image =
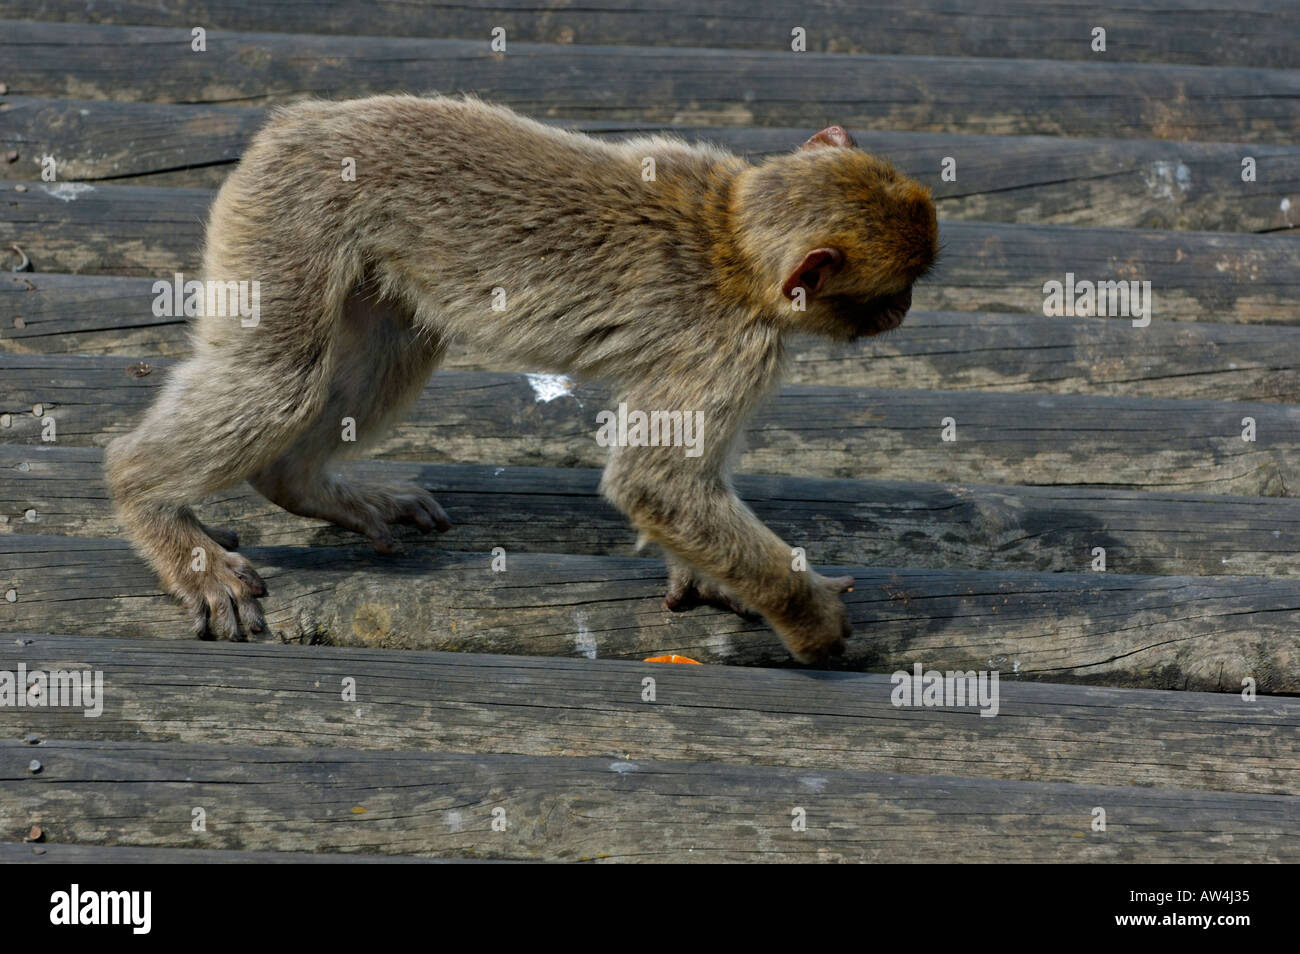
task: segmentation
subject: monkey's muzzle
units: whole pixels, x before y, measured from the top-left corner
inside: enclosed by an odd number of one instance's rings
[[[869,303],[869,313],[863,334],[870,336],[892,330],[900,326],[910,308],[912,300],[911,289],[900,294],[876,299]]]

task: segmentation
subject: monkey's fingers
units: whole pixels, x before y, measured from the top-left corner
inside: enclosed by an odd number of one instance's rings
[[[241,564],[231,568],[237,579],[247,587],[252,597],[263,597],[267,595],[268,590],[264,582],[251,565]]]
[[[415,526],[420,532],[425,534],[433,532],[436,528],[435,520],[429,511],[421,505],[417,504],[412,506],[410,510],[402,514],[398,519],[399,523]]]
[[[451,529],[452,523],[444,510],[426,489],[413,485],[404,484],[385,489],[378,488],[373,491],[372,508],[376,520],[381,523],[412,525],[424,533],[436,531],[445,532]]]
[[[176,592],[190,612],[192,630],[198,638],[243,641],[247,635],[265,632],[266,624],[258,599],[267,593],[267,586],[245,558],[226,552],[200,577]]]
[[[206,641],[214,640],[216,636],[209,625],[209,613],[206,600],[199,598],[187,598],[184,601],[190,616],[191,624],[191,630],[196,638]]]
[[[222,592],[208,595],[197,601],[197,606],[191,613],[193,628],[197,637],[204,640],[225,639],[232,641],[246,641],[248,634],[260,634],[266,630],[266,624],[260,605],[256,599],[223,586]]]
[[[443,534],[452,528],[452,523],[444,510],[433,497],[426,494],[419,499],[422,509],[422,513],[426,518],[425,522],[416,523],[424,533],[433,530]]]
[[[823,581],[823,584],[830,592],[839,594],[853,592],[855,581],[852,576],[843,576],[835,578],[828,578]]]
[[[203,601],[206,611],[206,623],[210,638],[225,639],[232,641],[242,641],[238,611],[233,594],[223,587],[220,592],[205,594]]]

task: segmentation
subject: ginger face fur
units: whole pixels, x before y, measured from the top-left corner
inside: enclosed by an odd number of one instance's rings
[[[928,190],[857,148],[839,126],[822,131],[797,152],[753,165],[718,148],[655,137],[613,144],[553,129],[473,99],[394,97],[305,103],[277,110],[215,198],[205,239],[205,279],[261,282],[260,321],[245,328],[237,317],[204,315],[194,323],[193,357],[176,368],[141,425],[109,446],[105,468],[120,518],[133,542],[189,611],[198,636],[238,639],[266,628],[258,601],[266,589],[231,534],[201,525],[187,504],[244,479],[279,507],[364,533],[381,552],[392,549],[394,524],[444,531],[451,525],[435,500],[420,486],[352,484],[331,472],[345,417],[355,418],[358,442],[372,443],[415,399],[452,339],[464,340],[486,360],[610,382],[631,409],[704,413],[704,453],[688,458],[679,447],[614,447],[601,492],[670,555],[669,607],[708,601],[762,613],[798,660],[815,661],[840,650],[851,629],[841,597],[853,582],[792,569],[791,548],[759,521],[731,490],[729,472],[743,424],[778,379],[786,333],[812,332],[844,340],[896,327],[910,303],[911,284],[936,258],[938,226]],[[344,156],[356,159],[356,181],[340,176]],[[491,308],[496,287],[506,289],[505,310]],[[641,177],[646,156],[655,159],[655,181]]]

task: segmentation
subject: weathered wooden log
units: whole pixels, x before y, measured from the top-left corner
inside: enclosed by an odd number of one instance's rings
[[[817,674],[720,666],[669,666],[627,662],[287,646],[41,636],[0,640],[0,671],[103,673],[100,715],[88,719],[80,707],[0,708],[0,737],[18,739],[293,746],[547,756],[620,756],[630,761],[669,760],[1105,785],[1291,794],[1300,786],[1300,699],[1073,686],[999,681],[997,715],[987,718],[974,706],[895,706],[890,676],[849,673]],[[356,701],[342,702],[342,687],[349,678],[356,684]],[[645,677],[655,679],[654,700],[645,700]]]
[[[858,584],[847,600],[857,633],[839,667],[889,672],[921,664],[935,669],[997,669],[1030,680],[1239,692],[1247,678],[1264,693],[1300,693],[1300,582],[1249,577],[1149,577],[1104,573],[1074,574],[849,567]],[[710,607],[672,614],[662,606],[666,572],[660,560],[512,553],[505,538],[506,571],[492,571],[492,553],[424,552],[382,557],[361,549],[272,547],[243,550],[268,582],[266,641],[538,655],[636,658],[673,652],[706,662],[790,666],[789,656],[768,627]],[[154,574],[119,540],[2,534],[0,543],[0,632],[190,638],[185,613],[161,592]]]
[[[844,388],[796,385],[785,387],[750,424],[741,471],[806,476],[1081,486],[1266,496],[1294,496],[1293,474],[1300,470],[1300,405],[1089,396]],[[376,445],[374,456],[439,463],[487,463],[502,466],[603,467],[608,450],[596,442],[596,413],[617,407],[603,388],[579,385],[556,399],[523,374],[445,371],[434,374],[409,416]],[[164,377],[167,361],[69,355],[0,355],[0,440],[15,444],[101,445],[132,428]],[[955,441],[941,440],[945,417],[955,422]]]
[[[706,10],[688,0],[654,0],[629,7],[614,3],[574,5],[566,0],[544,0],[523,8],[491,0],[346,0],[315,7],[250,0],[211,0],[162,4],[145,0],[117,0],[88,7],[83,0],[3,0],[0,17],[73,22],[229,30],[415,37],[435,36],[482,40],[496,27],[504,28],[510,41],[568,44],[653,44],[667,46],[789,50],[792,24],[805,24],[806,49],[818,52],[1040,58],[1059,60],[1106,60],[1286,68],[1300,65],[1295,45],[1287,41],[1300,30],[1296,8],[1285,0],[1245,0],[1227,8],[1210,0],[1180,3],[1177,10],[1151,0],[1107,0],[1101,3],[1048,5],[1025,0],[1000,0],[967,10],[936,0],[879,0],[863,7],[826,0],[772,0],[756,5],[746,0],[715,0]],[[1100,23],[1108,30],[1105,54],[1092,50],[1091,30]]]
[[[1089,226],[1245,231],[1284,231],[1300,224],[1292,199],[1300,189],[1300,149],[1283,146],[1030,136],[960,135],[867,130],[853,130],[861,148],[888,158],[932,189],[941,218]],[[53,155],[60,180],[160,186],[215,187],[221,183],[266,115],[257,108],[13,97],[0,104],[6,123],[0,134],[0,149],[19,154],[13,163],[0,166],[0,177],[39,180],[42,158]],[[658,132],[719,143],[754,159],[791,150],[808,135],[809,129],[720,126],[684,126],[662,123],[549,120],[605,139]],[[1240,182],[1241,159],[1248,154],[1256,159],[1256,181]],[[948,181],[939,174],[947,157],[955,161],[956,180]]]
[[[1291,796],[1109,787],[789,768],[628,760],[619,756],[579,758],[188,744],[53,742],[37,747],[0,741],[0,829],[16,832],[38,823],[53,842],[273,851],[331,851],[554,860],[1027,862],[1032,861],[1294,861],[1300,858],[1298,800]],[[1093,832],[1094,808],[1106,809],[1106,830]],[[206,831],[193,831],[194,807],[204,808]],[[791,825],[800,808],[807,830]],[[31,774],[28,763],[37,756],[42,769]],[[1014,837],[990,837],[990,831],[1014,832]]]
[[[1200,321],[1198,311],[1176,316],[1190,321],[1155,321],[1147,328],[1133,328],[1130,321],[1095,318],[1060,319],[1028,315],[911,311],[902,331],[845,346],[829,345],[809,337],[793,339],[788,383],[861,387],[1092,393],[1135,396],[1300,403],[1300,326],[1224,325]],[[52,354],[59,353],[108,354],[149,359],[159,356],[183,356],[190,351],[184,318],[154,317],[149,279],[33,273],[0,280],[0,353]],[[444,367],[465,370],[506,370],[461,345],[452,346]]]
[[[1300,576],[1300,500],[1054,487],[1020,487],[893,481],[857,481],[742,475],[735,481],[742,498],[784,539],[803,546],[813,563],[1040,571],[1090,571],[1095,546],[1105,547],[1107,571],[1134,574]],[[433,491],[454,522],[450,536],[426,537],[411,529],[398,533],[403,545],[414,550],[488,551],[501,544],[513,552],[635,555],[634,535],[626,519],[598,496],[599,470],[529,468],[372,461],[349,465],[344,470],[360,480],[413,481]],[[100,451],[90,448],[0,445],[0,532],[104,537],[121,535],[103,483]],[[245,546],[356,546],[364,541],[354,533],[285,513],[243,484],[196,508],[205,524],[237,530]]]
[[[902,331],[841,347],[806,337],[794,339],[786,381],[793,384],[922,389],[1020,391],[1300,403],[1300,327],[1269,325],[1224,325],[1201,321],[1198,311],[1172,317],[1189,321],[1155,321],[1147,328],[1133,328],[1130,321],[1095,318],[1060,319],[1030,315],[911,311]],[[148,279],[34,273],[0,280],[0,354],[111,354],[148,360],[160,356],[183,356],[190,351],[184,319],[153,316],[151,283]],[[461,345],[452,346],[444,367],[465,370],[505,370]]]
[[[21,273],[0,276],[0,353],[53,353],[126,354],[148,359],[158,356],[182,356],[189,353],[185,318],[152,315],[154,297],[151,279],[112,276]]]
[[[1300,74],[1293,70],[1063,61],[790,52],[789,44],[763,51],[557,44],[510,43],[507,54],[491,51],[489,39],[454,40],[208,31],[201,56],[192,51],[190,29],[49,23],[0,20],[0,61],[23,64],[6,78],[11,94],[190,103],[266,103],[306,96],[340,97],[403,90],[471,91],[530,113],[586,119],[613,119],[727,125],[823,126],[830,122],[866,129],[1293,143],[1300,132]]]
[[[1295,276],[1300,269],[1300,236],[1151,231],[946,221],[940,225],[945,251],[937,276],[918,285],[915,298],[917,308],[1045,313],[1045,282],[1089,281],[1149,282],[1152,320],[1195,314],[1208,321],[1299,323],[1294,311]],[[20,246],[38,271],[126,274],[171,281],[178,270],[196,278],[204,221],[211,194],[208,190],[61,183],[15,184],[0,205],[0,247]]]
[[[294,864],[447,864],[502,863],[467,859],[455,859],[401,856],[387,856],[352,853],[316,853],[261,851],[241,851],[195,848],[171,848],[98,845],[37,844],[9,842],[0,844],[0,864],[71,864],[75,865],[170,864]]]

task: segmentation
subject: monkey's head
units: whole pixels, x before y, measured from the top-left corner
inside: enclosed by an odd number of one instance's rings
[[[896,329],[911,306],[912,284],[932,267],[939,251],[936,211],[927,187],[898,172],[892,165],[859,149],[845,130],[834,125],[812,136],[796,153],[776,157],[742,173],[735,196],[738,243],[753,272],[760,306],[791,327],[843,340]]]

